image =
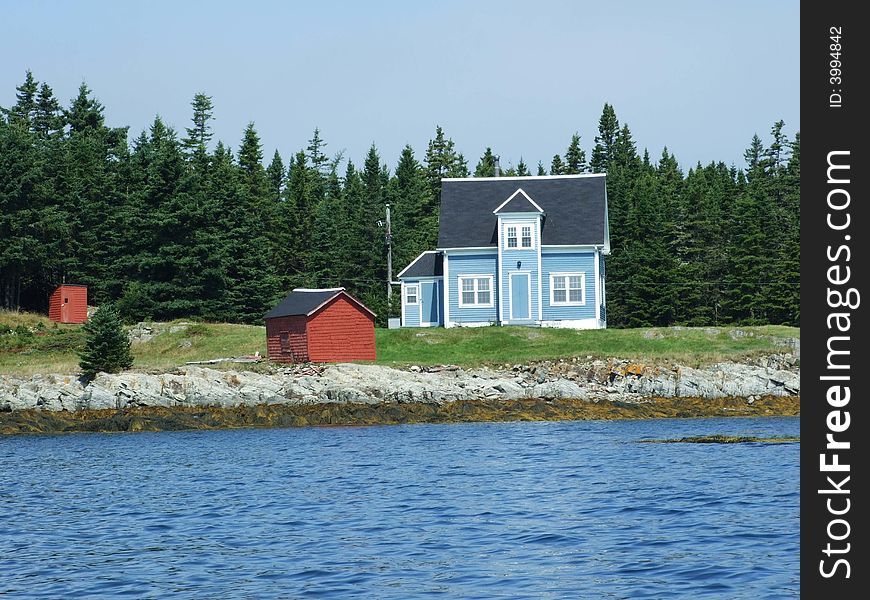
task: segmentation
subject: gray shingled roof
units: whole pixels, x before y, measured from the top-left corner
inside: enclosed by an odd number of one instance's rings
[[[497,217],[493,211],[520,188],[545,211],[542,229],[543,245],[583,245],[604,244],[606,235],[606,209],[605,176],[596,176],[482,178],[443,180],[442,185],[438,248],[484,247],[497,245]]]
[[[443,256],[440,252],[426,251],[419,256],[403,270],[399,273],[398,277],[406,278],[423,277],[443,276]]]
[[[373,315],[375,314],[344,291],[344,288],[334,288],[332,289],[296,289],[292,291],[275,307],[264,315],[265,319],[288,316],[306,316],[310,315],[323,305],[337,296],[343,294]]]

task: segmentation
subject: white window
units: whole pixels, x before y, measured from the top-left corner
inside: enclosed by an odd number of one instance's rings
[[[460,291],[459,304],[460,307],[493,307],[493,301],[492,294],[493,280],[493,276],[461,276],[458,278]]]
[[[551,305],[576,306],[585,305],[585,273],[551,273],[550,277],[551,289]]]
[[[504,224],[504,245],[505,249],[519,250],[520,249],[534,249],[534,232],[536,227],[534,223],[526,222]]]
[[[410,305],[411,304],[417,304],[418,302],[419,289],[418,285],[415,284],[411,285],[405,285],[405,303]]]
[[[531,226],[523,226],[522,229],[521,246],[524,248],[532,248],[532,230]]]

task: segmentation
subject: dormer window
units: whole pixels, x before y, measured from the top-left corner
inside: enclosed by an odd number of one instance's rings
[[[533,223],[525,222],[518,223],[514,222],[504,224],[504,248],[508,250],[530,250],[535,248],[534,237],[535,226]]]

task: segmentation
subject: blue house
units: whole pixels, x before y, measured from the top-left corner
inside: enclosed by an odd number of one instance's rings
[[[517,325],[580,328],[606,328],[604,258],[610,251],[605,175],[597,174],[555,176],[474,178],[443,178],[437,249],[424,252],[396,276],[401,282],[402,327]]]

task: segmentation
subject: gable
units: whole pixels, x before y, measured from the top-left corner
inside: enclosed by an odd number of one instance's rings
[[[527,200],[518,197],[524,195],[538,205],[545,215],[542,221],[542,244],[547,245],[605,245],[607,241],[607,217],[605,175],[600,174],[591,175],[449,179],[442,180],[441,206],[440,210],[438,248],[497,247],[497,229],[498,217],[494,212],[508,199],[531,206]],[[516,194],[520,188],[524,194]]]
[[[494,214],[511,213],[537,213],[539,214],[544,212],[542,208],[528,196],[522,188],[518,188],[512,195],[493,211]]]

